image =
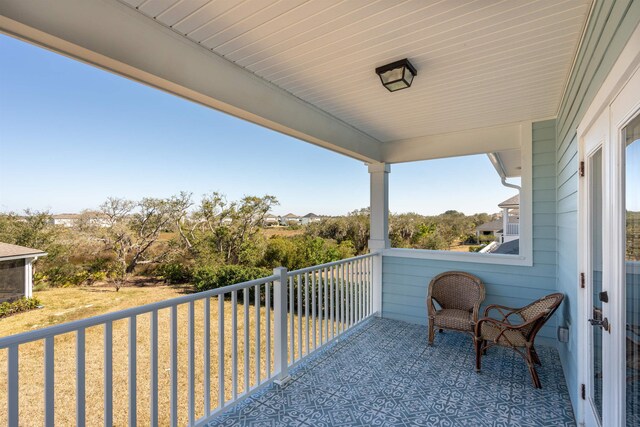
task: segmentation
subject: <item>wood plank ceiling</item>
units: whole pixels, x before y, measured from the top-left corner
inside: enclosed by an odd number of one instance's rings
[[[525,120],[545,118],[555,115],[590,6],[591,0],[407,0],[145,0],[119,0],[196,43],[383,142],[485,127]],[[393,94],[384,89],[374,71],[376,67],[405,57],[409,58],[419,72],[411,88]]]

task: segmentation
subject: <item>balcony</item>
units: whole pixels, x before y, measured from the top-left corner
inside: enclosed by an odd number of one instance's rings
[[[525,363],[510,350],[492,349],[481,374],[475,373],[473,343],[469,336],[453,333],[438,334],[435,346],[428,347],[426,327],[401,321],[377,317],[382,299],[382,254],[371,254],[290,272],[280,267],[273,276],[0,339],[0,366],[9,368],[2,375],[7,381],[6,395],[0,393],[0,420],[14,426],[43,416],[45,424],[115,425],[241,425],[252,423],[331,425],[419,424],[484,425],[496,420],[501,422],[537,425],[545,421],[571,426],[574,419],[556,348],[540,346],[542,391],[531,388]],[[20,355],[23,346],[42,345],[42,358],[23,360]],[[38,385],[26,384],[22,376],[34,371],[44,372],[44,381]],[[89,334],[100,334],[101,349],[89,349]],[[45,396],[41,414],[31,403],[34,396]]]

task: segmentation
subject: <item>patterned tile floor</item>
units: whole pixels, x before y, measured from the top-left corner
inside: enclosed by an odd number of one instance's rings
[[[500,348],[491,348],[483,359],[483,373],[475,373],[472,340],[466,335],[450,332],[437,334],[434,346],[427,346],[427,327],[378,318],[369,320],[349,333],[348,337],[330,346],[292,371],[292,380],[282,387],[274,385],[258,393],[211,422],[209,426],[480,426],[574,426],[575,422],[557,352],[552,348],[538,347],[543,366],[538,370],[543,386],[541,390],[533,389],[524,361],[512,351]]]

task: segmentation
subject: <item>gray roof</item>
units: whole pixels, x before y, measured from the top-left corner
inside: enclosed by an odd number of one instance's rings
[[[304,218],[319,218],[319,216],[313,213],[309,213],[305,215],[304,214]]]
[[[499,220],[491,221],[483,224],[477,227],[476,226],[476,231],[480,232],[485,231],[499,231],[503,229],[503,223],[501,219]]]
[[[515,239],[517,240],[510,241],[502,244],[491,253],[498,254],[510,254],[515,255],[519,254],[519,239]]]
[[[43,251],[26,247],[0,242],[0,260],[7,258],[15,259],[20,258],[27,258],[33,256],[43,256],[47,254]]]
[[[500,208],[509,207],[516,207],[520,205],[520,195],[518,194],[502,202],[498,205]]]

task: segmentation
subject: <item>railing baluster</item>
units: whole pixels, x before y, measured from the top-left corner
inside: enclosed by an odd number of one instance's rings
[[[353,311],[354,306],[353,301],[353,264],[349,262],[346,263],[347,273],[347,307],[348,309],[347,322],[348,327],[351,327],[353,322]]]
[[[249,364],[250,358],[250,347],[249,326],[250,320],[249,316],[250,302],[250,291],[248,287],[243,290],[244,319],[244,394],[248,393],[250,389],[250,368]]]
[[[8,383],[7,392],[8,393],[7,400],[8,426],[19,426],[19,349],[18,345],[13,345],[8,348],[7,373],[7,385]]]
[[[220,294],[218,297],[218,409],[223,408],[225,404],[225,378],[224,358],[225,354],[224,331],[224,294]]]
[[[128,392],[129,396],[129,408],[128,413],[129,417],[129,425],[133,426],[137,425],[137,366],[136,362],[137,352],[137,327],[136,316],[131,316],[129,319],[129,344],[128,342],[129,350],[129,388]]]
[[[170,396],[170,422],[172,427],[177,427],[178,422],[177,405],[178,379],[178,318],[177,320],[178,314],[177,305],[173,305],[171,308],[170,329],[170,360],[171,368],[170,389],[171,387]]]
[[[318,314],[319,336],[319,341],[321,346],[323,344],[324,330],[324,325],[323,318],[324,320],[323,311],[323,281],[324,277],[323,273],[323,269],[319,269],[317,272],[318,278]]]
[[[312,290],[312,331],[313,336],[312,339],[313,349],[315,350],[317,347],[317,332],[316,317],[317,311],[316,304],[317,306],[316,289],[316,275],[315,271],[311,272]]]
[[[55,398],[54,394],[55,386],[55,378],[54,341],[54,336],[50,336],[45,339],[44,373],[45,409],[45,426],[54,426],[55,410]]]
[[[298,274],[300,275],[296,275],[297,284],[298,308],[297,312],[298,324],[298,331],[297,335],[298,339],[298,360],[302,358],[302,298],[302,275]]]
[[[188,307],[188,425],[193,426],[195,422],[195,334],[194,329],[195,325],[195,310],[194,301],[190,301]]]
[[[150,324],[150,425],[154,426],[158,424],[158,414],[159,416],[158,407],[158,311],[154,309],[151,313]]]
[[[330,304],[329,311],[330,321],[328,326],[330,327],[329,332],[329,337],[331,340],[334,336],[335,329],[334,328],[335,324],[334,321],[334,299],[335,301],[334,294],[334,268],[332,265],[329,269],[330,278],[329,276],[329,285],[330,299],[329,306]]]
[[[346,300],[346,291],[345,284],[346,286],[345,279],[346,278],[345,271],[345,264],[341,264],[341,275],[340,273],[341,278],[340,283],[341,281],[341,296],[340,300],[341,308],[341,327],[340,332],[344,332],[345,328],[346,312],[346,306],[345,308]]]
[[[85,328],[77,329],[76,338],[76,426],[80,427],[85,426],[86,422],[86,371],[86,361]]]
[[[232,363],[232,396],[234,400],[237,398],[238,392],[238,353],[238,346],[237,339],[238,341],[237,326],[237,291],[233,291],[231,303],[232,309]]]
[[[113,355],[112,350],[112,321],[107,321],[104,325],[104,422],[105,426],[113,426],[113,400],[112,389],[113,385],[112,380],[112,359]]]
[[[270,282],[266,282],[265,285],[265,328],[266,346],[265,350],[266,354],[266,379],[270,379],[271,375],[271,315],[270,317],[271,309]]]
[[[328,271],[329,269],[325,267],[323,272],[324,278],[324,322],[323,327],[325,331],[325,342],[329,340],[329,314],[328,309],[329,311],[328,298]]]
[[[204,340],[203,346],[204,390],[204,410],[205,416],[209,416],[211,411],[210,402],[211,395],[210,394],[210,380],[211,376],[210,369],[210,298],[205,296],[204,301],[203,313],[204,319],[203,318]]]
[[[287,340],[288,332],[288,326],[287,317],[288,313],[287,306],[287,268],[281,267],[273,270],[274,276],[279,278],[273,282],[274,303],[274,358],[275,382],[281,385],[288,379],[288,356],[287,358],[288,346]]]
[[[358,290],[358,321],[362,320],[363,316],[363,264],[362,260],[358,260],[358,274],[357,278]]]
[[[369,268],[369,292],[370,296],[369,301],[370,306],[369,308],[370,314],[374,314],[374,297],[375,299],[374,292],[374,280],[375,280],[373,276],[374,272],[374,258],[372,257],[370,258],[369,259],[370,263]]]
[[[305,308],[305,330],[306,336],[305,351],[305,355],[308,355],[310,352],[310,346],[309,313],[309,277],[308,272],[304,274],[304,278]]]
[[[289,338],[289,364],[293,364],[295,360],[295,351],[294,353],[295,345],[294,320],[295,307],[294,288],[293,275],[288,278],[289,282],[289,314],[288,312],[289,320],[289,332],[288,330]],[[284,284],[281,285],[284,286]]]
[[[260,370],[261,353],[260,342],[261,337],[260,334],[260,286],[256,285],[254,289],[255,318],[255,385],[256,387],[260,385],[260,377],[261,379]]]

